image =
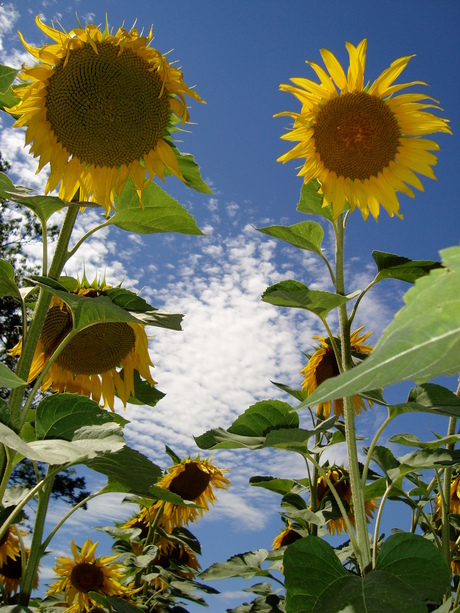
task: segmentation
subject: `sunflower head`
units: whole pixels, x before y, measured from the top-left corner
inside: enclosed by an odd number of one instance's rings
[[[289,545],[297,540],[301,539],[302,535],[296,530],[292,528],[292,523],[288,520],[286,528],[277,535],[273,541],[272,546],[273,549],[278,549]]]
[[[121,585],[120,580],[123,576],[120,564],[114,563],[118,556],[108,556],[100,558],[95,558],[95,551],[98,543],[93,543],[88,538],[82,548],[78,548],[72,539],[71,548],[74,559],[63,557],[57,558],[54,571],[59,578],[55,583],[51,585],[48,594],[63,593],[67,604],[71,606],[78,605],[80,610],[90,610],[93,603],[87,593],[94,592],[107,596],[121,596],[126,592],[126,588]]]
[[[348,470],[343,467],[333,466],[326,473],[336,492],[349,509],[348,518],[352,526],[355,526],[352,502],[351,483],[350,483]],[[317,503],[319,508],[327,500],[334,502],[334,498],[327,482],[323,476],[319,476],[317,483]],[[329,534],[333,535],[336,531],[337,534],[346,533],[347,529],[345,521],[343,517],[329,520],[327,527]],[[377,507],[376,501],[372,500],[365,500],[365,509],[368,523],[373,516],[374,511]]]
[[[340,372],[333,348],[329,338],[318,336],[312,337],[319,341],[320,345],[311,356],[307,365],[300,371],[304,376],[304,380],[302,386],[302,390],[306,391],[309,395],[313,393],[319,385],[329,378],[337,376]],[[360,334],[364,327],[360,327],[350,335],[351,348],[353,357],[358,360],[362,360],[371,352],[373,348],[364,342],[371,336],[372,332]],[[331,410],[331,400],[317,404],[317,416],[322,416],[326,419],[330,416]],[[360,396],[354,395],[353,400],[355,410],[358,416],[362,409],[366,410],[366,404]],[[333,401],[333,409],[336,416],[343,416],[344,407],[342,399],[337,399]],[[336,344],[340,349],[340,337],[335,337]],[[368,401],[370,407],[372,402]]]
[[[391,216],[399,214],[398,191],[414,197],[413,187],[424,190],[417,173],[435,179],[432,168],[438,160],[432,152],[440,149],[436,142],[419,137],[438,132],[450,133],[447,120],[428,112],[428,108],[440,110],[436,100],[423,94],[414,93],[394,94],[405,88],[424,83],[420,81],[400,84],[393,84],[412,57],[408,56],[397,59],[370,85],[365,85],[364,76],[367,42],[366,38],[356,46],[346,42],[350,63],[347,76],[334,55],[327,48],[320,51],[327,71],[314,62],[307,61],[319,79],[319,83],[306,78],[293,78],[290,84],[279,85],[281,90],[292,93],[302,104],[300,112],[284,112],[276,115],[294,118],[293,128],[281,138],[298,143],[277,160],[283,162],[298,158],[304,161],[299,173],[306,183],[317,178],[321,185],[324,206],[332,204],[334,218],[341,214],[347,203],[353,211],[357,206],[365,219],[371,214],[378,219],[380,203]]]
[[[128,31],[121,27],[114,33],[106,26],[103,31],[91,24],[64,32],[43,24],[37,15],[36,24],[53,42],[38,48],[32,47],[20,36],[25,47],[37,61],[35,66],[24,69],[18,77],[27,83],[14,89],[20,102],[9,111],[18,118],[13,126],[26,128],[26,144],[31,144],[31,151],[39,160],[39,171],[49,162],[50,173],[45,192],[53,191],[59,184],[59,197],[69,202],[79,188],[81,201],[93,200],[110,212],[114,193],[120,193],[130,176],[139,194],[156,174],[163,180],[165,172],[172,173],[184,181],[169,135],[178,120],[182,123],[190,120],[185,95],[202,103],[201,97],[185,84],[181,71],[170,64],[164,55],[151,46],[152,30],[145,37],[134,28]]]
[[[3,585],[4,591],[11,597],[12,595],[17,593],[21,583],[22,573],[22,557],[20,553],[15,557],[6,557],[5,561],[2,564],[0,570],[0,580]],[[39,576],[38,570],[34,578],[33,587],[35,590],[38,586]],[[30,548],[25,548],[24,552],[27,560],[30,553]]]
[[[201,459],[198,455],[195,459],[186,458],[170,467],[162,478],[155,484],[180,496],[185,501],[194,502],[200,508],[179,505],[159,500],[148,509],[144,509],[144,516],[150,521],[159,512],[163,512],[160,521],[162,526],[168,531],[197,520],[198,516],[202,516],[203,511],[209,511],[209,503],[213,504],[217,499],[212,488],[221,488],[226,489],[230,482],[224,475],[227,470],[218,468],[211,463],[210,459]]]
[[[21,549],[19,540],[14,531],[14,528],[10,526],[0,540],[0,573],[3,565],[9,561],[16,560],[21,554]]]
[[[148,353],[148,341],[142,324],[118,321],[97,323],[78,332],[59,354],[48,370],[41,384],[41,390],[45,391],[51,387],[54,392],[78,393],[92,398],[113,410],[115,391],[125,406],[129,398],[135,396],[134,379],[134,370],[153,386],[156,385],[150,374],[150,366],[153,366]],[[29,374],[29,382],[34,380],[45,368],[56,349],[71,331],[73,326],[72,313],[66,302],[53,295],[36,349]],[[108,288],[104,282],[98,286],[89,286],[78,282],[72,292],[84,298],[97,300],[99,296],[103,296]],[[12,349],[10,354],[16,356],[22,355],[22,338],[17,346]],[[119,368],[123,369],[123,376],[119,373]]]

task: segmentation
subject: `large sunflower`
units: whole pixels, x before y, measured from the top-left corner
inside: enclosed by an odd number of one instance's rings
[[[440,149],[436,142],[418,137],[437,132],[450,132],[448,121],[424,110],[430,108],[440,110],[433,98],[417,93],[394,94],[407,87],[424,83],[419,81],[394,85],[395,81],[413,56],[407,56],[397,59],[370,85],[365,85],[364,76],[367,40],[365,39],[356,47],[346,42],[350,63],[347,76],[335,56],[327,49],[321,49],[321,55],[328,72],[315,63],[307,61],[319,78],[320,84],[305,78],[291,78],[293,85],[281,84],[280,89],[294,94],[302,104],[301,112],[283,112],[276,116],[287,115],[294,119],[293,129],[281,137],[299,143],[277,160],[284,162],[299,158],[305,160],[299,172],[306,183],[318,178],[324,195],[323,207],[332,203],[334,217],[338,216],[348,202],[353,211],[357,205],[366,220],[370,211],[377,220],[380,203],[391,216],[399,213],[398,191],[414,197],[412,186],[423,191],[423,186],[416,173],[435,179],[432,168],[438,160],[432,152]]]
[[[78,604],[80,610],[91,610],[92,602],[87,594],[91,591],[108,596],[122,596],[127,589],[118,582],[122,578],[121,565],[114,563],[118,556],[95,557],[95,551],[99,542],[94,543],[88,538],[80,550],[72,539],[71,546],[73,558],[61,557],[56,559],[56,564],[53,570],[60,578],[51,585],[48,594],[59,593],[64,593],[66,601],[68,605]]]
[[[15,94],[21,101],[9,111],[18,118],[14,127],[26,126],[26,144],[32,143],[31,151],[39,160],[39,171],[49,162],[50,172],[45,193],[55,189],[60,182],[59,196],[68,202],[80,188],[80,201],[92,199],[110,212],[114,192],[120,193],[130,176],[139,194],[154,175],[164,178],[165,168],[184,181],[174,152],[168,141],[169,133],[174,126],[173,114],[183,123],[189,119],[185,95],[201,101],[200,97],[184,83],[182,72],[171,65],[161,53],[149,45],[152,39],[152,29],[145,38],[135,29],[128,31],[121,28],[114,34],[90,24],[83,28],[76,28],[67,33],[43,24],[37,15],[36,25],[55,42],[36,48],[26,43],[20,33],[24,46],[39,62],[36,66],[24,69],[19,77],[28,84],[15,88]]]
[[[329,340],[325,337],[315,336],[313,338],[320,341],[320,345],[315,352],[310,358],[308,363],[300,372],[305,375],[302,387],[309,395],[323,382],[329,378],[337,376],[340,372],[334,352]],[[357,357],[363,358],[372,351],[372,347],[363,343],[373,332],[359,335],[365,326],[359,328],[350,335],[351,349],[353,354]],[[331,400],[317,404],[317,416],[323,415],[326,419],[330,416],[331,410]],[[360,396],[354,395],[353,400],[355,411],[359,416],[361,409],[366,410],[366,406],[363,400]],[[333,409],[336,416],[343,416],[343,399],[337,399],[333,401]],[[339,342],[341,337],[336,337]],[[369,401],[369,407],[372,403]]]
[[[54,361],[42,381],[41,390],[44,391],[51,387],[54,392],[76,393],[90,397],[113,410],[115,391],[125,406],[130,396],[135,397],[134,378],[134,370],[153,386],[155,382],[151,376],[149,367],[153,366],[148,353],[148,341],[142,324],[126,322],[106,322],[95,324],[78,332]],[[53,296],[34,355],[28,379],[30,383],[42,372],[57,347],[72,329],[72,316],[70,308],[60,299]],[[96,300],[98,292],[82,288],[75,292]],[[20,355],[22,351],[22,340],[10,351],[11,355]],[[118,371],[117,367],[123,367],[123,378]]]
[[[289,545],[297,540],[301,539],[302,535],[296,530],[292,528],[292,523],[288,520],[287,527],[278,534],[273,541],[272,546],[273,549],[278,549]]]
[[[202,459],[198,457],[193,459],[189,458],[173,465],[156,485],[181,496],[184,501],[194,502],[202,508],[188,507],[159,500],[148,509],[144,508],[140,516],[143,521],[150,522],[154,520],[156,515],[163,506],[160,524],[169,532],[176,526],[181,526],[197,520],[197,516],[203,516],[203,510],[209,511],[209,501],[212,505],[217,500],[212,487],[227,489],[230,482],[224,475],[225,469],[220,469],[213,465],[209,459]]]
[[[352,495],[348,471],[342,467],[334,466],[325,472],[332,483],[337,493],[342,500],[346,502],[350,509],[348,517],[352,526],[355,527],[355,522],[353,508],[350,504]],[[320,476],[317,482],[317,501],[319,508],[325,499],[329,499],[333,500],[332,493],[324,477]],[[347,531],[346,524],[343,516],[338,518],[328,521],[327,526],[328,531],[331,535],[335,533],[340,534]],[[373,516],[374,511],[378,506],[375,500],[365,500],[365,510],[368,523]]]

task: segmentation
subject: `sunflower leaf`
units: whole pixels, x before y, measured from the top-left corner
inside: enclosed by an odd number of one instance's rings
[[[49,439],[60,438],[71,441],[78,429],[84,426],[96,426],[115,421],[112,414],[100,408],[98,403],[84,396],[76,394],[61,394],[45,397],[37,406],[35,420],[35,430],[37,439]]]
[[[265,291],[261,297],[262,301],[281,307],[300,308],[305,309],[315,314],[323,320],[330,311],[347,302],[356,296],[356,292],[347,296],[343,296],[333,293],[316,290],[311,290],[303,284],[295,280],[286,280],[269,287]]]
[[[277,493],[283,496],[289,493],[298,493],[304,491],[306,488],[294,480],[277,478],[269,476],[254,476],[249,479],[250,485],[263,488]]]
[[[354,368],[322,383],[298,408],[332,399],[358,394],[363,391],[381,388],[410,379],[418,383],[423,383],[434,377],[442,375],[452,375],[460,371],[460,295],[458,291],[460,284],[460,246],[441,251],[441,257],[448,259],[449,268],[436,269],[417,280],[412,288],[405,295],[405,305],[386,329],[372,352],[366,360]]]
[[[11,67],[4,65],[0,65],[0,93],[4,94],[9,91],[10,87],[19,71]]]
[[[114,202],[115,206],[115,213],[108,219],[107,223],[115,225],[124,230],[141,234],[147,234],[161,232],[176,232],[185,234],[202,235],[203,233],[197,226],[195,221],[186,209],[155,183],[150,183],[142,192],[142,203],[130,178],[120,195],[115,194]]]
[[[288,547],[284,556],[284,570],[286,586],[286,610],[290,613],[336,613],[350,609],[357,613],[380,613],[380,611],[406,611],[410,613],[427,613],[426,602],[440,602],[450,583],[450,572],[441,554],[434,544],[421,536],[408,533],[398,533],[388,538],[381,548],[375,569],[362,578],[346,571],[331,546],[319,537],[311,536],[298,540]]]
[[[110,491],[119,491],[146,496],[148,496],[149,489],[162,475],[161,469],[142,454],[128,446],[124,446],[123,448],[115,453],[102,455],[85,461],[84,464],[89,468],[107,476],[109,479]]]
[[[411,260],[407,258],[375,250],[372,255],[379,271],[374,281],[379,281],[384,279],[391,278],[402,280],[413,284],[417,279],[428,274],[431,270],[443,267],[439,262],[429,261],[423,261]]]
[[[25,385],[27,385],[26,381],[22,380],[5,365],[0,362],[0,387],[10,388],[11,389]]]
[[[151,385],[148,381],[142,380],[136,369],[133,373],[134,381],[134,387],[135,395],[129,397],[127,401],[129,404],[142,405],[147,405],[153,407],[165,396],[165,394]],[[123,378],[123,368],[120,372],[121,377]]]
[[[200,578],[207,580],[224,579],[226,578],[239,577],[246,579],[250,579],[256,576],[270,576],[269,571],[262,569],[262,564],[266,559],[269,552],[265,549],[260,549],[236,555],[230,558],[225,563],[216,563],[211,566],[200,574]]]
[[[0,297],[12,296],[22,301],[22,297],[14,279],[14,268],[8,261],[0,259]]]
[[[321,187],[319,182],[315,178],[308,183],[302,186],[299,202],[297,206],[297,210],[302,213],[313,215],[320,215],[332,223],[333,221],[333,213],[332,206],[323,207],[323,202],[324,198],[322,193],[320,191]]]
[[[257,228],[259,232],[278,238],[289,243],[297,248],[312,251],[322,257],[321,245],[324,235],[324,231],[322,227],[318,222],[310,221],[303,221],[290,226],[270,226],[262,228]]]
[[[175,154],[178,162],[179,168],[185,180],[186,186],[202,193],[208,194],[212,194],[213,192],[201,177],[200,170],[192,155],[187,153],[182,153],[171,143],[169,143]]]

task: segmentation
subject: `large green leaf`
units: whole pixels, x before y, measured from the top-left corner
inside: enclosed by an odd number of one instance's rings
[[[268,400],[258,402],[250,407],[234,421],[227,431],[219,428],[208,431],[194,440],[201,449],[224,448],[237,448],[241,447],[254,448],[259,448],[264,445],[266,437],[270,431],[285,428],[298,428],[299,420],[291,418],[297,413],[292,412],[292,408],[289,404],[276,400]]]
[[[11,389],[22,386],[27,384],[26,381],[22,380],[5,365],[0,362],[0,387],[11,388]]]
[[[113,486],[110,491],[122,491],[145,496],[148,495],[149,489],[162,475],[161,469],[144,455],[126,445],[118,452],[104,455],[85,461],[85,465],[99,473],[106,475]],[[121,487],[117,488],[118,483]]]
[[[17,298],[17,299],[21,300],[21,295],[19,290],[15,282],[14,277],[14,268],[8,261],[4,260],[0,260],[0,297],[12,296]]]
[[[387,405],[391,413],[396,415],[406,412],[425,412],[447,416],[460,417],[460,398],[450,390],[438,384],[428,383],[412,388],[409,394],[407,403],[392,405]]]
[[[66,202],[56,197],[40,195],[33,195],[29,188],[14,185],[7,175],[0,173],[0,197],[16,202],[23,205],[32,210],[44,224],[52,214],[64,207],[73,206],[82,206],[82,203],[72,203]],[[96,204],[85,202],[83,206],[100,206]]]
[[[114,201],[115,207],[115,213],[108,219],[109,223],[128,231],[143,234],[162,232],[175,232],[196,235],[203,235],[202,231],[197,226],[195,221],[185,208],[153,182],[142,191],[142,204],[131,180],[128,181],[121,195],[115,195]]]
[[[319,223],[312,221],[303,221],[290,226],[271,226],[257,229],[263,233],[278,238],[289,243],[298,248],[313,251],[322,257],[321,245],[324,235],[324,231],[322,227]]]
[[[133,374],[134,376],[134,387],[135,395],[128,398],[127,402],[130,404],[154,406],[165,396],[165,394],[153,386],[147,381],[141,380],[139,373],[135,370]],[[123,369],[120,374],[123,378]]]
[[[84,426],[96,426],[115,421],[113,414],[100,408],[98,403],[84,396],[76,394],[57,394],[45,398],[37,405],[35,420],[36,439],[61,438],[67,440],[72,440],[77,430]]]
[[[316,290],[311,290],[302,283],[295,280],[286,280],[269,287],[266,289],[261,298],[265,302],[278,306],[305,309],[314,313],[322,319],[324,319],[330,311],[347,302],[351,299],[356,296],[356,292],[348,296],[343,296],[333,293]]]
[[[266,559],[269,553],[266,549],[259,549],[258,550],[236,555],[232,557],[223,563],[216,563],[211,566],[200,574],[200,578],[207,580],[220,579],[225,579],[233,577],[240,577],[246,579],[250,579],[256,576],[267,576],[271,573],[267,570],[262,569],[262,564]]]
[[[421,383],[440,375],[452,375],[460,371],[460,269],[460,247],[454,247],[440,252],[446,268],[432,270],[429,275],[419,278],[405,296],[406,305],[400,310],[385,331],[371,354],[365,361],[349,371],[322,383],[299,408],[327,400],[352,395],[364,391],[385,387],[409,379]]]
[[[18,70],[4,65],[0,65],[0,108],[9,108],[13,106],[19,102],[19,98],[13,94],[10,88],[16,77]]]
[[[419,278],[428,274],[431,270],[442,267],[439,262],[410,260],[410,259],[392,254],[373,250],[372,254],[378,269],[378,273],[376,277],[376,281],[388,278],[398,279],[412,283]]]
[[[87,458],[95,457],[98,453],[115,452],[122,448],[125,444],[120,427],[113,423],[108,423],[97,426],[83,427],[75,432],[72,441],[60,439],[41,440],[25,443],[13,430],[0,423],[0,442],[9,448],[14,450],[21,455],[32,460],[49,464],[57,464],[76,463]]]
[[[312,536],[297,541],[288,547],[284,556],[284,571],[286,583],[286,613],[337,613],[341,612],[366,613],[427,613],[427,603],[440,603],[450,583],[450,572],[439,550],[430,542],[419,535],[400,533],[388,538],[383,545],[377,560],[376,568],[363,579],[346,571],[330,545],[320,538]]]

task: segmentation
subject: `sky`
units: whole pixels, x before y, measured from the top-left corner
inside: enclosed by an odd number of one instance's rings
[[[279,84],[297,76],[316,78],[305,62],[306,58],[321,64],[320,49],[326,46],[347,67],[346,40],[356,45],[364,38],[368,39],[365,79],[372,82],[395,58],[415,54],[399,81],[425,81],[430,87],[417,86],[413,91],[423,91],[439,100],[454,134],[433,137],[441,146],[435,171],[438,181],[422,178],[426,191],[416,193],[415,201],[401,194],[400,199],[404,221],[381,212],[378,223],[355,212],[347,225],[345,252],[348,291],[365,287],[376,273],[371,254],[373,248],[417,259],[439,259],[439,250],[459,243],[459,109],[459,3],[443,0],[435,4],[424,0],[324,2],[263,0],[222,2],[80,0],[71,2],[24,0],[0,3],[0,62],[17,68],[32,61],[18,39],[17,30],[35,47],[49,41],[33,23],[38,13],[46,23],[59,22],[67,30],[77,26],[75,12],[82,23],[104,24],[106,13],[110,26],[153,28],[155,47],[179,63],[187,85],[194,85],[206,104],[191,103],[189,133],[183,134],[179,149],[193,154],[214,194],[206,196],[185,188],[176,178],[166,179],[165,189],[189,210],[206,236],[162,235],[131,235],[112,228],[94,235],[66,266],[66,275],[81,275],[84,266],[88,279],[105,272],[107,281],[138,291],[156,307],[185,314],[182,333],[149,328],[150,354],[155,365],[153,376],[166,396],[155,408],[130,406],[123,414],[130,422],[126,429],[128,443],[164,468],[169,464],[163,448],[166,444],[182,455],[199,453],[193,438],[213,427],[229,427],[234,419],[256,401],[269,398],[289,399],[270,383],[276,380],[298,388],[302,383],[303,352],[312,349],[312,335],[324,333],[314,316],[261,303],[260,296],[267,286],[292,277],[314,289],[330,290],[327,272],[319,258],[257,232],[259,226],[296,223],[306,218],[295,210],[302,185],[294,162],[284,165],[275,161],[290,145],[279,138],[289,126],[288,118],[272,118],[276,112],[300,109],[293,95],[279,91]],[[247,484],[251,475],[303,478],[305,465],[290,454],[269,450],[257,452],[223,450],[214,454],[215,464],[230,469],[230,491],[219,492],[218,503],[197,525],[190,526],[203,545],[202,567],[247,550],[269,546],[281,528],[279,498]],[[88,534],[87,525],[106,525],[129,516],[131,510],[115,496],[98,499],[86,513],[77,514],[51,545],[53,552],[43,563],[42,584],[49,582],[54,555],[69,555],[69,540],[77,533],[97,540],[101,533]],[[36,175],[37,162],[28,154],[22,130],[11,129],[11,119],[0,115],[0,152],[12,164],[11,179],[42,192],[47,179],[46,170]],[[402,303],[408,284],[390,282],[381,285],[363,301],[355,323],[373,331],[373,345]],[[252,582],[234,580],[212,584],[224,593],[206,599],[214,613],[236,606],[249,598],[241,590]],[[381,424],[385,416],[375,407],[359,418],[359,431],[366,435]],[[78,220],[76,237],[97,223],[99,213],[90,209]],[[440,424],[419,416],[416,423],[422,437]],[[388,390],[390,401],[404,400],[410,383]],[[333,240],[327,228],[323,246],[326,257],[333,258]],[[345,462],[345,449],[336,447],[330,461]],[[413,422],[402,418],[395,431],[414,429]],[[63,514],[58,502],[50,509],[50,522]],[[40,247],[28,246],[30,258],[40,257]],[[454,391],[455,377],[443,382]]]

